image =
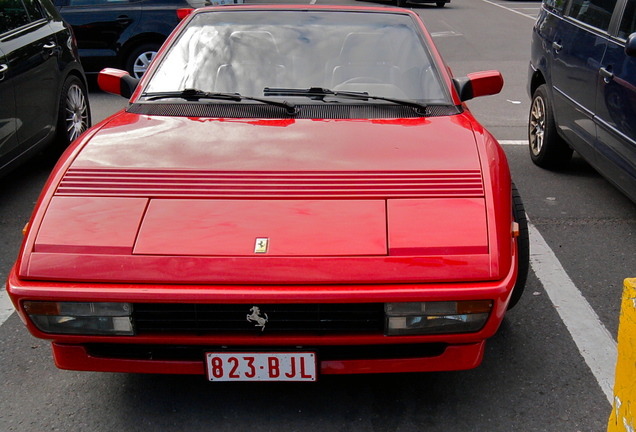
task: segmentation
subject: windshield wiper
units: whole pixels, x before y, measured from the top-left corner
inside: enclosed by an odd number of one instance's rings
[[[323,101],[325,97],[339,97],[358,100],[382,100],[405,106],[412,107],[422,114],[426,113],[428,106],[424,104],[411,100],[369,95],[367,92],[336,91],[318,87],[312,87],[307,89],[285,88],[274,88],[266,87],[264,90],[264,96],[303,96]]]
[[[210,99],[227,100],[239,102],[243,100],[250,100],[281,107],[286,109],[287,114],[294,115],[298,112],[296,105],[290,102],[273,100],[248,96],[244,96],[238,93],[232,93],[210,92],[194,89],[185,89],[181,91],[168,92],[146,93],[142,95],[148,100],[151,101],[170,98],[179,98],[191,101],[197,101],[201,99]]]

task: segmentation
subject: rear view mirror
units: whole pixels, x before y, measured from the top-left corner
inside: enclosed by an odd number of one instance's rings
[[[110,68],[106,68],[101,71],[98,76],[98,84],[101,89],[106,92],[116,94],[126,98],[130,98],[134,92],[140,80],[130,76],[128,72],[121,70]]]
[[[492,71],[477,72],[468,74],[467,77],[459,78],[453,78],[453,81],[458,92],[462,102],[478,97],[498,94],[502,90],[504,82],[501,73],[498,71],[494,70]]]

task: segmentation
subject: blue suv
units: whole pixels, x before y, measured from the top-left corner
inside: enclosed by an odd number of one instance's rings
[[[570,159],[574,150],[632,199],[636,200],[636,0],[544,0],[533,34],[528,85],[528,90],[532,100],[529,118],[529,143],[531,160],[538,166],[555,169],[563,167]]]

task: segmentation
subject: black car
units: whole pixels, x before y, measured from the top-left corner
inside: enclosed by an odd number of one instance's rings
[[[11,168],[53,141],[61,148],[65,147],[90,126],[91,121],[86,86],[86,79],[78,55],[71,29],[65,24],[50,0],[1,0],[0,5],[0,175],[6,174]]]
[[[124,69],[137,78],[141,77],[163,43],[182,18],[194,8],[206,5],[206,0],[54,0],[63,18],[72,26],[77,38],[81,61],[87,73],[97,73],[105,67],[114,67]]]
[[[636,0],[545,0],[543,4],[533,32],[528,88],[532,101],[529,119],[529,134],[530,154],[534,163],[544,168],[561,168],[569,161],[574,150],[632,199],[636,200]]]

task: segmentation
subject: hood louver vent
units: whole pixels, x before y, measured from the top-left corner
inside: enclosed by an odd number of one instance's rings
[[[292,173],[276,172],[214,172],[179,170],[74,169],[69,169],[58,187],[56,194],[66,196],[152,197],[173,198],[209,198],[213,199],[272,198],[316,198],[320,199],[337,198],[408,198],[431,197],[482,197],[484,193],[480,170],[415,171],[401,172],[317,172]]]

